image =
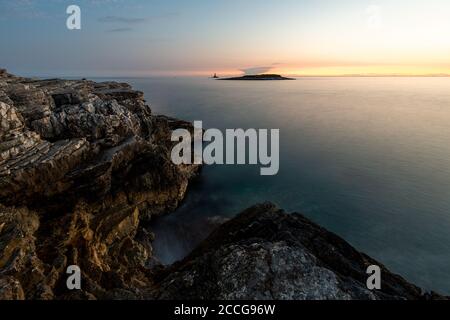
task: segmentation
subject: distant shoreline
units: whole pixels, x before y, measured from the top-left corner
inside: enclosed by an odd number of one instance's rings
[[[284,77],[280,75],[274,74],[264,74],[260,75],[246,75],[238,77],[224,78],[219,78],[216,80],[223,80],[240,81],[238,80],[245,81],[274,81],[291,80],[295,80],[294,78],[290,78]]]

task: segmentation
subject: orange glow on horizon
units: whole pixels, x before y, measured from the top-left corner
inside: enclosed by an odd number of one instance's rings
[[[435,76],[450,75],[450,68],[433,67],[422,66],[424,67],[416,66],[348,66],[342,67],[339,66],[335,67],[321,67],[299,68],[275,68],[270,72],[291,76],[341,76],[356,75],[365,76],[369,75],[380,76]]]

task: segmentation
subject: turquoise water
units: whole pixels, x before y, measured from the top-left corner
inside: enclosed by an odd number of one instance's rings
[[[280,128],[280,173],[276,176],[259,176],[259,166],[216,166],[206,167],[201,178],[193,185],[183,206],[175,213],[159,220],[155,225],[157,238],[155,245],[156,253],[165,264],[181,258],[208,232],[207,217],[230,217],[247,207],[259,202],[270,201],[289,211],[298,211],[347,240],[358,249],[370,255],[407,279],[425,288],[450,294],[450,78],[306,78],[295,81],[265,82],[231,82],[206,79],[121,79],[143,91],[154,112],[173,116],[188,120],[202,120],[205,128]]]

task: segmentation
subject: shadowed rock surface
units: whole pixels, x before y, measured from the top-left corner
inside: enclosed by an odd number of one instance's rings
[[[40,80],[16,77],[0,69],[0,299],[274,299],[408,299],[441,298],[434,294],[422,295],[419,289],[383,268],[383,289],[378,292],[369,292],[365,286],[367,266],[376,262],[355,250],[343,240],[296,214],[288,215],[269,204],[256,206],[221,226],[186,259],[169,267],[162,266],[153,255],[152,244],[154,237],[147,222],[160,215],[173,211],[184,197],[190,180],[198,174],[200,166],[174,166],[170,159],[172,130],[179,128],[193,129],[189,123],[152,114],[141,92],[135,91],[128,85],[114,82],[98,83],[90,81]],[[68,291],[66,268],[76,264],[82,269],[82,290]]]
[[[357,251],[341,238],[315,224],[298,213],[288,214],[271,204],[267,203],[250,208],[217,229],[187,257],[159,274],[156,289],[151,294],[154,299],[252,299],[313,300],[332,299],[344,300],[355,299],[362,300],[389,299],[441,299],[439,295],[432,293],[423,294],[419,288],[407,282],[399,276],[391,273],[380,263]],[[365,271],[369,265],[379,265],[382,270],[382,290],[368,291],[366,283],[368,276]]]

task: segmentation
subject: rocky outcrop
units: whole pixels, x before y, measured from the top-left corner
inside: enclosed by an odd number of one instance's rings
[[[165,117],[152,115],[141,92],[134,91],[129,85],[109,82],[97,83],[91,81],[39,80],[15,77],[2,70],[0,76],[0,298],[26,298],[30,299],[139,297],[139,288],[148,287],[151,282],[146,264],[152,264],[151,234],[142,225],[156,216],[174,210],[183,198],[190,180],[199,170],[199,166],[174,166],[170,160],[172,128],[190,128],[191,124]],[[75,293],[66,291],[65,272],[68,265],[79,265],[83,273],[83,290]]]
[[[287,214],[272,204],[268,203],[250,208],[217,229],[196,249],[188,257],[159,274],[151,297],[158,299],[253,299],[312,300],[333,299],[344,300],[355,299],[359,300],[392,299],[438,299],[442,297],[433,293],[423,294],[420,289],[387,270],[382,264],[357,251],[341,238],[315,224],[300,214]],[[368,276],[366,272],[369,265],[379,265],[382,270],[382,289],[373,291],[368,290],[366,283]]]

